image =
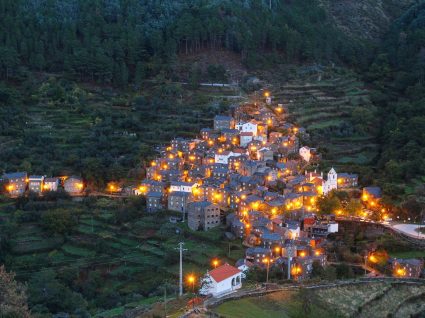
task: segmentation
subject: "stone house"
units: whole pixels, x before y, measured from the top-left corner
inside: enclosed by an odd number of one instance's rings
[[[202,230],[206,231],[210,229],[220,225],[220,210],[219,206],[208,201],[201,201],[199,202],[192,202],[188,204],[188,224],[189,228],[195,231]]]
[[[84,186],[83,180],[79,177],[73,176],[71,176],[64,181],[64,190],[71,195],[78,195],[82,193]]]
[[[6,183],[6,189],[8,193],[11,197],[16,197],[21,196],[25,193],[27,186],[28,178],[26,172],[16,172],[14,173],[7,173],[3,175],[2,179],[4,179]]]

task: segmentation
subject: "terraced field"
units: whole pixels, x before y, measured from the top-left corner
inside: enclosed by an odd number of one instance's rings
[[[274,85],[272,89],[275,101],[284,103],[289,111],[289,119],[306,128],[311,137],[310,145],[320,148],[323,158],[322,163],[326,166],[333,166],[347,171],[353,165],[371,165],[378,151],[378,146],[375,139],[376,131],[376,110],[370,99],[370,93],[363,83],[357,79],[355,75],[345,71],[337,73],[326,69],[324,79],[319,81],[317,77],[311,76],[307,78],[287,80],[283,85]]]
[[[422,317],[425,313],[425,284],[390,283],[380,282],[346,285],[337,287],[309,289],[307,295],[295,290],[278,292],[258,297],[250,297],[226,302],[211,310],[223,317],[229,318],[268,317],[372,317],[376,318],[393,317]],[[197,317],[209,317],[201,315]]]
[[[176,136],[187,137],[196,136],[202,127],[212,126],[212,120],[215,114],[227,108],[229,104],[244,99],[239,89],[232,87],[202,87],[195,89],[180,83],[158,83],[150,82],[144,83],[142,90],[130,90],[122,91],[90,84],[78,84],[64,79],[59,76],[47,75],[40,76],[38,85],[30,92],[21,87],[16,88],[23,100],[16,106],[19,122],[10,123],[17,129],[15,134],[0,134],[0,156],[5,159],[0,162],[0,170],[8,171],[27,170],[34,174],[53,175],[82,174],[82,161],[89,158],[105,158],[110,162],[115,161],[128,172],[128,167],[135,167],[139,162],[141,157],[145,159],[154,153],[154,146],[168,142]],[[125,171],[119,177],[125,177]]]
[[[343,316],[350,317],[422,317],[421,315],[425,314],[425,284],[419,285],[400,283],[374,283],[375,284],[345,286],[321,290],[316,293],[319,300],[331,306],[336,306]]]
[[[21,222],[17,231],[12,236],[11,243],[12,249],[7,262],[7,268],[16,272],[18,278],[26,281],[39,272],[51,270],[57,273],[67,270],[78,270],[82,278],[96,270],[101,273],[103,281],[99,293],[110,290],[119,294],[122,299],[139,299],[133,304],[149,303],[151,298],[155,298],[157,288],[167,281],[176,290],[179,270],[177,246],[178,242],[184,241],[187,250],[184,254],[184,273],[196,272],[198,276],[210,268],[211,259],[217,257],[232,264],[245,253],[240,241],[230,242],[231,251],[228,255],[229,243],[222,239],[223,229],[218,228],[205,233],[191,231],[186,224],[173,224],[168,221],[169,215],[156,215],[142,214],[135,222],[118,225],[114,222],[114,211],[116,202],[106,199],[98,199],[91,212],[83,212],[74,231],[66,236],[51,236],[42,226],[41,222]],[[104,312],[119,313],[132,307],[130,306],[109,309]],[[1,221],[7,221],[8,217],[5,213]],[[73,203],[76,210],[80,203]],[[102,312],[92,312],[93,316]]]

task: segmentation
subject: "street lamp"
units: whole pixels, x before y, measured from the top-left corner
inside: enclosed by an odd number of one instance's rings
[[[220,262],[216,259],[215,258],[212,262],[212,263],[215,269],[216,267],[217,269],[217,267],[219,263]]]
[[[187,281],[188,279],[189,284],[190,284],[192,289],[192,293],[194,293],[194,287],[195,279],[194,275],[189,275]]]
[[[266,280],[266,284],[268,283],[269,277],[269,271],[270,263],[274,260],[268,259],[270,258],[265,258],[264,260],[263,258],[263,263],[266,263],[267,265]]]

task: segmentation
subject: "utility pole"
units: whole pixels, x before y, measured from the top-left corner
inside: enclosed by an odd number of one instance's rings
[[[183,294],[183,265],[182,258],[183,260],[182,254],[183,256],[183,251],[185,251],[188,249],[183,249],[183,247],[184,243],[182,242],[178,243],[179,247],[175,249],[178,249],[180,254],[180,263],[179,280],[179,296],[182,296]]]
[[[287,275],[289,281],[291,278],[291,263],[292,257],[288,257],[288,270]]]

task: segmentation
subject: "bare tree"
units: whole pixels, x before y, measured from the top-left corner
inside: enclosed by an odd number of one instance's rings
[[[28,308],[27,302],[26,289],[23,285],[15,281],[15,273],[9,273],[5,270],[4,266],[0,266],[0,316],[11,317],[18,317],[27,318],[31,317],[30,312]]]

